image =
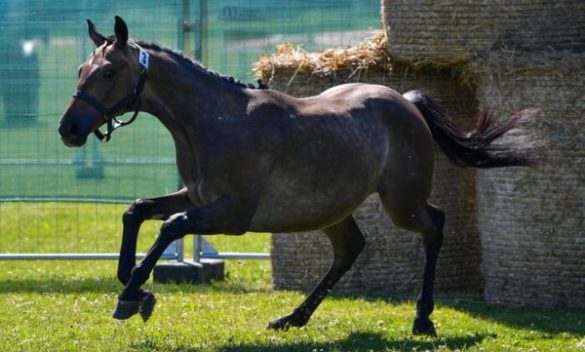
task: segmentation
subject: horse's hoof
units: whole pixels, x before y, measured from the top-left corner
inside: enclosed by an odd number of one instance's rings
[[[288,330],[290,327],[290,323],[284,319],[280,318],[278,318],[269,322],[266,328],[268,329],[275,330]]]
[[[141,301],[118,300],[118,303],[115,311],[113,314],[113,318],[119,320],[124,320],[128,319],[139,312]]]
[[[416,318],[414,322],[413,328],[412,330],[413,334],[418,335],[425,335],[433,337],[437,337],[437,335],[433,322],[428,318]]]
[[[139,312],[141,317],[144,322],[148,321],[153,311],[154,307],[156,303],[156,299],[153,293],[149,292],[141,299],[139,306]]]
[[[287,315],[273,320],[269,322],[266,328],[274,330],[283,330],[285,331],[292,327],[301,327],[305,325],[307,321],[302,321],[294,314]]]

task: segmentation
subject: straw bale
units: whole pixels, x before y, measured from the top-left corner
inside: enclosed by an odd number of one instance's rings
[[[353,213],[367,240],[364,250],[351,270],[347,272],[336,286],[336,290],[348,290],[354,292],[382,291],[391,292],[413,292],[419,290],[422,285],[422,273],[424,258],[423,247],[419,235],[400,229],[393,225],[385,213],[377,195],[372,195]],[[443,202],[443,206],[449,213],[449,222],[446,228],[444,244],[437,269],[436,289],[440,291],[465,290],[479,291],[482,285],[480,270],[481,255],[475,217],[466,217],[473,212],[474,206],[471,202],[461,201],[466,192],[473,191],[473,187],[468,184],[461,188],[465,191],[455,190],[457,196],[435,195],[435,201]],[[332,250],[327,238],[322,232],[316,231],[292,234],[275,233],[272,237],[272,263],[274,288],[279,289],[290,289],[307,290],[313,287],[324,274],[332,262]],[[455,180],[442,170],[438,170],[438,175],[446,175],[448,180]],[[441,193],[446,193],[450,190],[445,188]]]
[[[390,60],[387,50],[386,36],[383,31],[373,31],[372,36],[355,46],[347,48],[332,48],[319,53],[312,53],[304,51],[301,47],[295,47],[290,44],[284,44],[277,46],[276,53],[268,56],[259,57],[253,68],[255,74],[270,86],[277,86],[285,92],[291,83],[298,75],[308,83],[314,84],[321,80],[324,86],[329,83],[338,82],[343,78],[349,81],[363,79],[368,76],[383,76],[389,72]],[[310,94],[296,91],[301,96]],[[284,79],[288,79],[286,85],[282,84]],[[276,79],[282,82],[272,82]]]
[[[260,73],[264,79],[271,77],[273,87],[298,96],[313,95],[336,84],[359,81],[389,85],[399,91],[422,87],[439,101],[459,124],[472,127],[479,102],[504,116],[529,107],[542,107],[543,114],[528,127],[548,143],[544,156],[549,162],[539,169],[507,168],[477,172],[454,168],[438,152],[432,201],[445,209],[447,216],[445,243],[439,261],[436,284],[439,289],[477,289],[483,286],[486,299],[491,302],[536,305],[585,307],[585,238],[582,230],[585,226],[585,135],[582,128],[585,105],[585,43],[583,22],[574,20],[583,16],[582,5],[569,0],[546,9],[543,3],[521,1],[508,6],[503,19],[494,18],[492,32],[468,26],[454,30],[424,27],[422,22],[412,26],[410,31],[420,30],[426,33],[413,35],[403,31],[403,37],[391,42],[392,56],[382,47],[392,67],[384,63],[386,69],[361,69],[356,76],[350,64],[333,70],[309,69],[302,71],[293,65],[272,66],[270,71]],[[414,290],[420,286],[423,253],[417,236],[395,228],[386,217],[376,196],[372,196],[354,213],[369,242],[354,267],[339,284],[339,288],[357,290]],[[325,236],[315,233],[304,233],[299,235],[275,234],[273,238],[273,272],[275,287],[305,289],[313,286],[331,263],[331,252]],[[460,18],[474,12],[468,21],[477,21],[498,17],[471,7],[478,6],[486,12],[491,3],[466,2],[458,5],[453,19],[465,24]],[[438,15],[429,9],[416,8],[430,2],[408,2],[408,6],[435,19]],[[516,20],[525,27],[501,32],[501,28],[506,28],[504,19]],[[497,39],[480,35],[497,32]],[[396,2],[390,5],[406,8],[406,3]],[[495,1],[494,5],[502,11],[503,2]],[[445,36],[444,44],[432,36]],[[480,12],[485,19],[473,19]],[[552,17],[543,19],[544,10]],[[566,32],[559,33],[550,23]]]
[[[543,55],[515,55],[499,52],[476,64],[480,83],[478,93],[479,99],[504,114],[535,106],[542,108],[542,116],[529,127],[548,144],[543,151],[547,162],[539,170],[510,169],[484,170],[479,177],[479,222],[483,247],[483,270],[485,282],[485,297],[489,302],[529,305],[585,307],[585,141],[583,113],[585,109],[585,55],[553,52]]]
[[[392,54],[405,60],[416,61],[423,59],[436,61],[467,60],[482,56],[488,52],[501,49],[531,52],[553,50],[558,51],[585,52],[585,22],[585,2],[581,0],[554,1],[550,0],[515,0],[470,1],[450,0],[443,1],[425,0],[382,0],[382,21],[389,39],[389,50]]]
[[[342,65],[333,70],[320,69],[318,65],[313,65],[307,70],[306,59],[292,60],[293,53],[287,50],[264,60],[256,74],[265,80],[271,80],[271,87],[296,96],[305,96],[317,94],[327,88],[346,82],[364,82],[388,85],[400,91],[423,88],[440,101],[458,123],[471,127],[474,123],[473,117],[477,109],[474,87],[461,85],[459,79],[461,67],[437,67],[433,64],[427,65],[412,65],[407,62],[395,62],[391,67],[387,63],[385,47],[373,46],[370,50],[379,50],[381,54],[368,54],[369,57],[384,57],[383,61],[374,61],[355,75],[353,65]],[[424,253],[419,235],[402,230],[393,225],[385,213],[377,195],[372,195],[353,213],[367,239],[366,247],[354,266],[336,286],[336,289],[358,291],[413,291],[421,288]],[[439,261],[436,284],[438,290],[478,290],[483,286],[480,271],[481,257],[475,205],[476,174],[474,170],[464,170],[451,165],[442,154],[438,153],[434,180],[435,186],[431,200],[447,212],[444,246]],[[332,253],[328,240],[321,232],[308,232],[296,234],[274,234],[272,242],[272,258],[274,286],[279,289],[308,289],[314,286],[318,280],[327,270],[332,260]],[[310,57],[319,57],[321,54],[305,54]],[[294,65],[304,66],[302,70]],[[270,58],[277,64],[269,63]]]

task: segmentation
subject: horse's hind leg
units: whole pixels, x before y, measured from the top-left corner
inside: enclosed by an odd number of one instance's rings
[[[341,222],[323,230],[330,240],[333,248],[334,256],[334,260],[332,265],[329,270],[303,303],[290,314],[274,320],[269,323],[268,328],[275,329],[287,329],[292,326],[297,327],[304,326],[308,321],[313,313],[335,284],[342,276],[353,264],[362,250],[365,244],[365,240],[353,217],[350,216]]]
[[[423,286],[417,302],[417,307],[416,316],[413,327],[413,334],[426,334],[436,336],[434,325],[429,318],[434,309],[433,292],[436,265],[443,238],[443,230],[445,219],[445,215],[441,210],[434,206],[429,204],[426,208],[433,225],[429,227],[422,232],[425,249],[425,262],[423,282]]]
[[[382,201],[386,207],[387,211],[395,224],[408,230],[419,232],[422,234],[425,248],[425,262],[422,289],[418,298],[416,308],[416,315],[412,331],[415,334],[423,334],[436,336],[436,333],[433,322],[428,318],[434,309],[433,289],[437,260],[443,239],[443,229],[445,218],[443,211],[432,205],[427,203],[420,207],[403,208],[399,211],[395,208],[390,208],[381,194]],[[406,212],[404,209],[410,209]]]

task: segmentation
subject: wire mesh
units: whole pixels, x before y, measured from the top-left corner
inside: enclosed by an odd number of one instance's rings
[[[323,0],[308,1],[294,0],[140,0],[81,0],[77,1],[1,0],[0,5],[0,165],[0,253],[27,251],[50,252],[76,251],[116,252],[119,239],[116,235],[105,245],[91,245],[99,242],[95,230],[87,230],[88,223],[99,230],[103,222],[113,224],[106,231],[119,233],[121,206],[106,208],[100,204],[127,202],[138,197],[156,196],[174,191],[180,186],[174,161],[173,143],[170,135],[154,117],[142,112],[131,127],[120,129],[108,144],[101,144],[91,136],[84,147],[76,149],[66,148],[57,136],[57,124],[76,87],[78,66],[88,57],[94,47],[87,34],[86,19],[90,18],[104,35],[113,33],[113,17],[118,14],[128,22],[131,37],[156,41],[162,45],[184,51],[187,56],[196,57],[210,68],[245,81],[252,81],[251,67],[258,56],[272,53],[276,44],[289,42],[309,50],[320,50],[330,46],[351,45],[363,39],[369,30],[379,28],[379,1]],[[72,235],[52,238],[50,245],[46,244],[47,232],[56,230]],[[89,202],[94,204],[81,206],[77,202]],[[87,214],[93,212],[92,219],[87,220]]]

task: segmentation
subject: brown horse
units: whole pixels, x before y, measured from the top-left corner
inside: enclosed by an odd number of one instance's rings
[[[114,36],[103,37],[88,20],[90,37],[98,47],[79,69],[78,90],[60,121],[59,134],[67,146],[82,146],[91,132],[109,140],[115,128],[125,124],[116,119],[122,113],[144,111],[156,116],[170,132],[175,143],[177,166],[185,188],[175,193],[157,198],[136,200],[125,213],[118,277],[124,285],[114,317],[124,320],[139,312],[145,321],[152,312],[155,302],[153,294],[141,288],[166,247],[173,241],[188,234],[242,234],[246,232],[290,232],[322,229],[332,243],[335,258],[330,269],[303,303],[291,313],[269,323],[269,328],[280,329],[303,326],[340,277],[350,268],[364,247],[366,241],[351,214],[369,194],[378,193],[387,213],[396,225],[422,234],[426,251],[423,286],[417,304],[413,332],[434,335],[435,330],[429,316],[433,310],[433,281],[445,217],[441,210],[427,202],[430,193],[434,162],[434,139],[452,161],[461,166],[486,167],[529,165],[534,161],[531,144],[517,134],[520,124],[536,112],[531,110],[517,114],[500,123],[485,114],[476,130],[468,134],[448,120],[428,96],[415,91],[402,95],[382,85],[347,84],[334,87],[316,96],[300,99],[269,89],[258,89],[213,72],[173,51],[149,42],[129,40],[127,25],[116,16]],[[164,219],[159,236],[145,258],[137,266],[135,256],[137,232],[145,219]],[[105,136],[97,129],[105,124],[108,128]]]

